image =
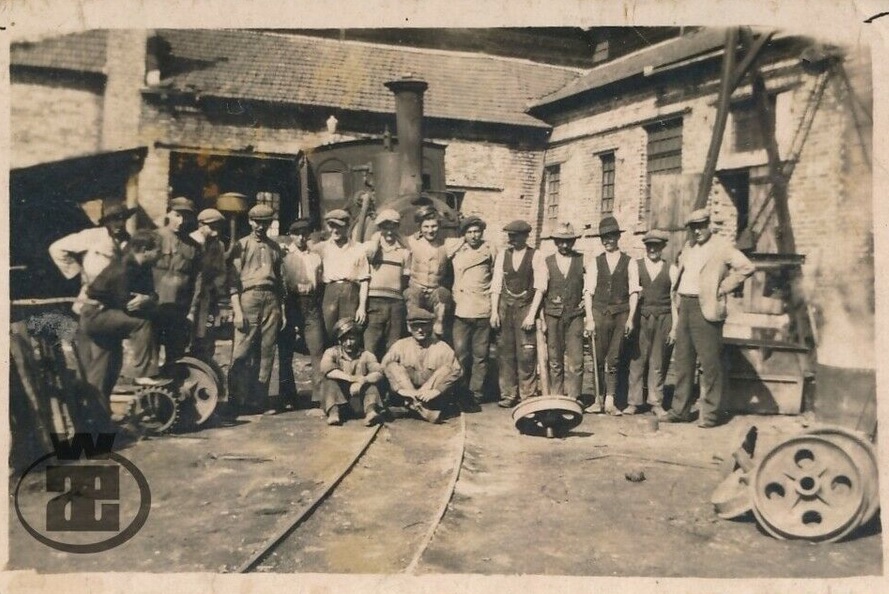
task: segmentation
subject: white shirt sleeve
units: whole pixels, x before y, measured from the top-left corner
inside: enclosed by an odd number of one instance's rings
[[[504,250],[497,253],[495,257],[492,274],[491,289],[491,294],[500,294],[502,290],[503,280],[504,258],[507,252]]]
[[[596,257],[590,257],[586,259],[585,266],[584,291],[587,294],[591,295],[595,294],[595,292],[597,285],[598,274],[597,261]]]
[[[628,284],[629,294],[637,293],[641,293],[641,287],[639,279],[639,269],[637,261],[631,258],[628,268]]]

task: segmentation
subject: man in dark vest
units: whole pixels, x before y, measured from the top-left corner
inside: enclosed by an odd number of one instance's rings
[[[647,256],[637,261],[641,291],[638,306],[639,313],[636,336],[638,343],[630,363],[628,405],[623,414],[636,414],[645,403],[643,388],[647,378],[648,400],[652,414],[663,415],[663,387],[672,348],[676,337],[677,303],[671,294],[671,288],[678,276],[678,269],[674,264],[665,262],[662,258],[662,252],[670,237],[667,231],[651,230],[643,238]]]
[[[582,255],[573,249],[578,236],[570,222],[558,224],[557,230],[551,235],[558,252],[545,258],[548,276],[548,284],[543,303],[548,359],[549,386],[552,394],[561,394],[580,400],[582,387],[583,363],[584,309],[583,297],[585,268]]]
[[[514,407],[519,401],[533,395],[536,390],[536,332],[535,321],[547,284],[546,264],[541,254],[526,244],[531,228],[527,221],[517,220],[505,226],[508,248],[498,253],[494,265],[491,287],[491,326],[495,329],[502,329],[498,349],[500,369],[499,378],[501,398],[497,405],[506,408]]]
[[[606,216],[599,223],[599,236],[605,251],[587,264],[584,304],[587,318],[586,331],[594,336],[595,348],[600,391],[594,404],[584,410],[589,413],[620,415],[620,411],[615,407],[614,400],[618,364],[623,338],[632,332],[639,291],[638,267],[629,265],[633,262],[628,255],[617,248],[622,231],[614,217]]]

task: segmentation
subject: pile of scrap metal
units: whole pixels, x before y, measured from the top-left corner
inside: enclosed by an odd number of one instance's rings
[[[807,429],[803,433],[783,439],[762,454],[754,456],[757,438],[757,427],[751,428],[740,447],[732,454],[733,470],[712,493],[711,500],[718,516],[724,519],[738,519],[753,514],[764,531],[781,540],[803,540],[815,543],[840,541],[871,521],[879,510],[878,467],[875,448],[867,435],[838,426],[826,425]]]

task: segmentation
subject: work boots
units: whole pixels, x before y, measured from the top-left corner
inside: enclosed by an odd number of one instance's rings
[[[621,416],[622,412],[615,406],[614,400],[614,396],[609,394],[605,396],[604,411],[608,414],[612,416]]]
[[[605,407],[604,400],[602,395],[597,395],[594,403],[584,409],[584,412],[588,414],[603,414],[605,411]]]

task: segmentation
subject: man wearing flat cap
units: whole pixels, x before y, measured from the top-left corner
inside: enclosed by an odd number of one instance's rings
[[[195,289],[200,270],[201,246],[189,235],[196,227],[195,207],[192,201],[183,197],[177,197],[170,200],[164,226],[157,231],[160,241],[160,255],[153,267],[155,288],[158,298],[155,323],[158,334],[158,344],[164,348],[164,360],[169,363],[183,356],[188,346],[198,307],[199,298]]]
[[[198,228],[189,235],[201,248],[199,271],[195,286],[194,330],[192,336],[190,354],[212,361],[215,351],[215,340],[208,334],[208,326],[212,324],[219,314],[218,302],[225,288],[226,275],[225,248],[219,237],[226,219],[218,209],[208,208],[198,213],[197,220]]]
[[[364,331],[364,346],[380,359],[395,342],[404,336],[406,311],[404,297],[411,266],[411,253],[403,243],[399,233],[401,217],[397,211],[390,209],[383,209],[377,215],[374,222],[377,230],[364,245],[370,266],[370,275],[367,310],[367,325]]]
[[[678,260],[678,280],[673,284],[679,300],[675,353],[676,369],[676,385],[671,409],[661,417],[665,422],[687,422],[691,420],[692,393],[697,359],[701,365],[700,389],[701,393],[699,427],[706,428],[713,427],[722,422],[722,400],[724,376],[722,366],[722,332],[727,313],[727,296],[756,271],[753,264],[728,241],[712,234],[708,209],[699,209],[692,212],[686,222],[693,239],[685,244]]]
[[[334,209],[325,214],[325,222],[331,236],[326,240],[315,244],[312,249],[320,255],[322,262],[322,277],[324,285],[324,293],[322,301],[322,312],[328,337],[332,337],[333,326],[340,318],[350,318],[362,325],[366,322],[366,313],[370,274],[370,270],[364,246],[350,239],[349,232],[351,217],[347,211],[340,209]]]
[[[313,399],[320,399],[320,364],[325,345],[325,328],[321,310],[322,288],[322,264],[320,255],[308,248],[308,240],[311,230],[309,219],[301,218],[292,223],[283,242],[284,254],[282,265],[282,275],[285,293],[283,303],[287,322],[280,331],[278,340],[280,404],[295,403],[297,395],[296,384],[293,371],[293,356],[295,352],[307,353],[312,360]]]
[[[614,216],[604,216],[599,225],[599,236],[605,251],[587,263],[585,290],[586,332],[594,337],[599,385],[601,393],[596,395],[596,402],[584,411],[590,413],[620,415],[620,410],[615,407],[615,392],[617,380],[617,370],[624,338],[632,332],[639,291],[638,267],[632,265],[632,258],[617,247],[622,232]]]
[[[654,415],[663,415],[663,388],[672,349],[676,337],[677,303],[671,289],[678,276],[678,269],[674,264],[665,262],[662,258],[662,253],[670,237],[668,232],[655,229],[645,234],[643,241],[647,255],[637,261],[637,265],[641,290],[638,305],[636,331],[630,338],[634,341],[630,363],[629,378],[628,405],[623,414],[636,414],[645,405],[644,388],[647,384],[648,402]]]
[[[519,401],[534,395],[536,388],[536,319],[548,282],[546,264],[542,255],[526,244],[532,227],[526,221],[514,220],[503,228],[507,235],[507,249],[498,253],[494,265],[491,286],[491,328],[501,330],[498,352],[500,369],[499,378],[501,398],[497,405],[506,408],[514,407]]]
[[[410,336],[397,341],[384,357],[381,363],[391,388],[393,402],[401,400],[413,413],[429,422],[439,423],[441,411],[454,397],[454,392],[462,376],[462,369],[453,350],[433,333],[434,313],[408,305],[407,321]]]
[[[562,222],[551,236],[558,252],[545,258],[548,281],[543,303],[544,321],[548,359],[549,386],[551,393],[566,396],[580,400],[582,395],[584,318],[584,280],[585,266],[583,256],[573,249],[578,236],[570,222]]]
[[[251,233],[236,242],[230,256],[230,290],[235,330],[229,380],[231,403],[254,413],[271,410],[269,399],[269,384],[279,329],[285,320],[282,314],[281,301],[283,290],[281,274],[282,252],[278,244],[267,236],[268,229],[274,217],[274,210],[266,204],[257,204],[248,211]]]
[[[452,301],[451,292],[442,284],[448,273],[449,262],[443,239],[440,235],[440,215],[433,205],[429,204],[417,207],[414,218],[419,227],[419,231],[408,239],[408,246],[412,255],[409,284],[404,294],[407,305],[432,310],[435,316],[434,331],[440,337],[444,332],[444,321],[447,310]]]
[[[320,366],[322,376],[321,385],[322,407],[327,417],[327,424],[332,426],[341,424],[347,414],[363,416],[365,425],[370,426],[380,421],[383,404],[378,386],[383,378],[382,368],[376,357],[361,346],[361,329],[352,318],[343,318],[334,325],[333,334],[337,344],[324,352]]]
[[[453,298],[455,305],[453,328],[453,345],[464,372],[464,377],[471,395],[477,404],[484,400],[483,387],[487,375],[490,338],[491,299],[490,295],[496,251],[490,243],[484,240],[485,222],[477,216],[471,216],[461,221],[459,229],[462,237],[447,240],[445,246],[453,268]]]

